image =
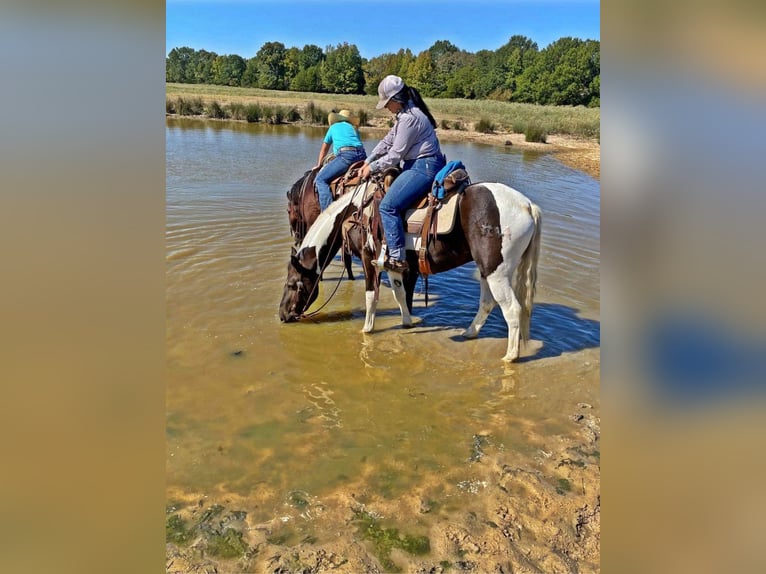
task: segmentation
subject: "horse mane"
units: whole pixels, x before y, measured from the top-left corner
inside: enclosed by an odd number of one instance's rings
[[[357,190],[348,192],[332,202],[328,208],[321,212],[309,229],[300,245],[297,249],[299,253],[303,248],[312,246],[316,247],[320,247],[326,243],[335,230],[338,218],[345,210],[349,215],[359,207],[364,197],[364,193],[361,194],[357,193],[358,189],[363,187],[366,193],[367,185],[369,184],[365,183],[358,186]],[[353,204],[355,207],[353,211],[348,208]]]

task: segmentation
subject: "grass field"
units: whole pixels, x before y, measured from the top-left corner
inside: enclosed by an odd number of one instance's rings
[[[486,100],[447,99],[427,98],[426,101],[441,128],[480,131],[519,133],[537,132],[546,135],[558,134],[575,136],[596,141],[600,140],[600,109],[568,106],[544,106]],[[224,110],[234,104],[235,108],[252,104],[282,108],[281,115],[286,118],[290,109],[296,110],[305,123],[313,123],[307,116],[306,110],[311,108],[323,118],[331,110],[349,109],[365,119],[367,124],[377,126],[387,125],[390,119],[389,111],[374,109],[378,97],[366,95],[346,95],[270,90],[212,85],[166,83],[166,100],[171,103],[180,99],[191,99],[199,101],[207,108],[214,103]]]

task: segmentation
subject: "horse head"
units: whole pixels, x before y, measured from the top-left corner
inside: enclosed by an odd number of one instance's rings
[[[294,322],[298,320],[316,299],[318,295],[317,283],[319,279],[319,275],[317,271],[317,255],[315,247],[307,247],[298,252],[293,247],[287,271],[287,277],[284,288],[283,296],[280,305],[279,314],[281,322]]]

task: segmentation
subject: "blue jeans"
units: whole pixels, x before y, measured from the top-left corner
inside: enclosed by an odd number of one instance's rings
[[[404,162],[403,171],[393,183],[380,204],[380,213],[390,258],[397,260],[405,260],[405,237],[402,216],[403,212],[428,193],[438,172],[447,163],[442,153],[438,155]]]
[[[353,163],[366,159],[366,152],[362,147],[355,150],[345,150],[338,153],[335,158],[328,163],[320,170],[315,179],[316,188],[318,193],[321,211],[324,211],[331,203],[333,199],[329,183],[339,176],[345,174],[348,169]]]

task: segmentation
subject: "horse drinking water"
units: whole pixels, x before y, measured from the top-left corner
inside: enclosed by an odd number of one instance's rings
[[[427,253],[431,273],[439,273],[475,261],[480,277],[480,297],[478,310],[471,324],[461,335],[475,339],[495,305],[499,305],[508,327],[508,345],[504,360],[511,361],[518,359],[520,339],[527,340],[537,274],[537,264],[540,250],[541,210],[517,190],[500,183],[476,183],[465,188],[459,198],[457,219],[451,231],[428,242]],[[291,256],[279,314],[283,322],[296,322],[317,298],[319,274],[342,246],[344,222],[369,202],[375,183],[365,182],[337,200],[317,218]],[[372,264],[379,248],[375,244],[379,239],[372,230],[358,225],[345,235],[352,251],[362,259],[366,283],[366,314],[363,332],[373,331],[378,297],[379,272]],[[414,245],[408,243],[407,254],[409,270],[403,273],[388,272],[395,299],[401,311],[403,326],[412,326],[412,297],[419,272],[418,253]]]

